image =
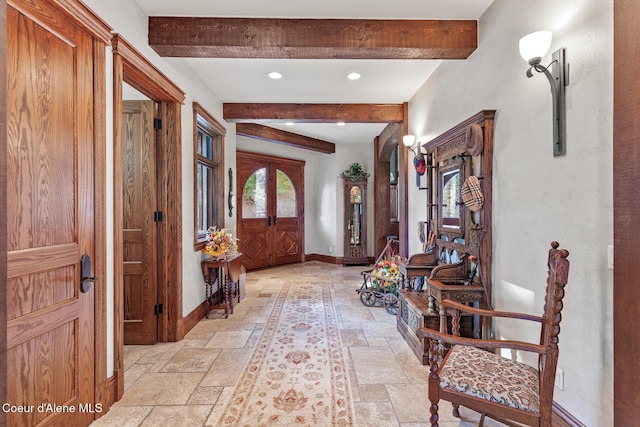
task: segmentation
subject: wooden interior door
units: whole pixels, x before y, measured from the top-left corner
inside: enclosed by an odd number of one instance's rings
[[[302,261],[304,252],[304,162],[249,153],[237,152],[237,192],[239,249],[244,255],[244,267],[249,270]]]
[[[124,344],[155,344],[157,336],[157,319],[155,308],[157,303],[156,244],[156,224],[154,220],[154,213],[156,205],[155,160],[155,132],[154,128],[155,106],[154,101],[123,101],[123,128],[122,132],[123,146],[123,266],[124,306]]]
[[[67,426],[88,425],[94,417],[91,406],[94,401],[94,288],[103,284],[88,282],[85,292],[81,291],[80,259],[83,254],[94,257],[94,141],[93,54],[92,39],[64,15],[52,7],[53,2],[36,0],[31,2],[11,2],[7,9],[7,195],[8,274],[7,287],[7,404],[33,406],[32,412],[12,412],[7,415],[7,425],[15,426],[54,425]],[[36,409],[43,403],[59,405],[65,412],[57,412],[48,407],[41,412]]]

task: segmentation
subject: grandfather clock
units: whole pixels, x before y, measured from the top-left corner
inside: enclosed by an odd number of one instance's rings
[[[344,177],[344,211],[345,215],[344,220],[344,250],[343,265],[368,265],[367,246],[366,195],[367,185],[367,178],[359,178],[354,181],[349,177]]]

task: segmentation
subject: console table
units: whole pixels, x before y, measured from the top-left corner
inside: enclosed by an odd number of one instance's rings
[[[213,309],[223,309],[226,319],[229,314],[233,314],[233,309],[236,299],[239,303],[239,289],[238,282],[242,267],[242,253],[238,253],[222,258],[206,258],[202,260],[201,265],[205,280],[206,298],[207,306],[206,317],[209,318],[209,312]]]

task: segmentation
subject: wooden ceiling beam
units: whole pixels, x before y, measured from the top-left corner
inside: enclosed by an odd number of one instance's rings
[[[383,20],[361,19],[291,19],[267,18],[171,17],[150,17],[148,29],[149,44],[160,56],[173,57],[218,58],[277,58],[324,59],[465,59],[477,48],[478,25],[476,20]]]
[[[238,123],[236,126],[236,134],[242,136],[278,143],[293,147],[315,151],[328,154],[335,153],[335,144],[330,142],[293,133],[254,123]]]
[[[403,104],[307,104],[285,103],[223,103],[223,118],[229,122],[288,121],[310,123],[334,123],[340,121],[347,123],[400,123],[404,120]]]

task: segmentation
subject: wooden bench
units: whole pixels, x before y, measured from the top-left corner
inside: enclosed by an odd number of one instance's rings
[[[451,327],[451,315],[441,308],[441,303],[445,298],[463,303],[476,304],[483,308],[487,308],[485,290],[475,274],[478,270],[477,260],[476,256],[468,256],[459,245],[444,241],[438,241],[434,251],[422,255],[430,255],[432,261],[438,253],[438,263],[432,266],[415,264],[410,263],[415,257],[410,258],[404,266],[406,288],[399,291],[398,300],[397,328],[423,365],[427,364],[429,358],[428,351],[429,347],[427,340],[418,338],[416,333],[419,328],[429,328],[442,331],[445,327],[445,322]],[[471,337],[482,334],[482,329],[479,324],[474,324],[473,316],[463,316],[460,327],[462,336]],[[419,276],[425,276],[425,282],[423,287],[416,287],[409,278],[414,280]],[[418,257],[422,260],[430,259],[427,257]],[[404,271],[401,265],[400,272]]]

